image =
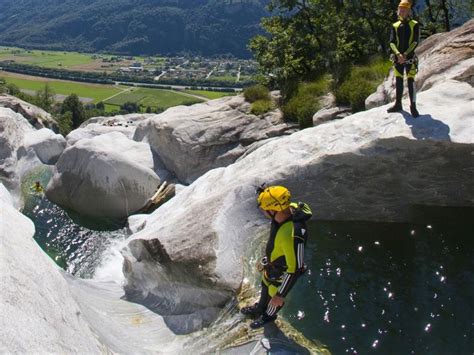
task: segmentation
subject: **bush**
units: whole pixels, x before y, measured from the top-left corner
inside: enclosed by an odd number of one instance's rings
[[[5,79],[1,77],[0,78],[0,94],[6,93],[7,91],[6,84],[7,84]]]
[[[286,121],[298,122],[301,129],[312,127],[313,123],[312,119],[314,114],[319,110],[319,99],[307,95],[297,94],[290,99],[282,108],[283,114]]]
[[[367,80],[347,80],[335,91],[336,101],[338,104],[347,105],[351,106],[353,112],[361,111],[365,109],[365,102],[366,98],[376,90],[377,84]]]
[[[244,90],[244,94],[245,100],[251,103],[252,103],[258,100],[269,100],[270,98],[270,94],[269,89],[262,85],[255,85],[250,87],[249,87]]]
[[[307,83],[303,83],[298,86],[296,93],[283,105],[282,109],[285,120],[289,121],[298,122],[301,129],[307,128],[313,126],[313,116],[320,108],[319,100],[321,96],[325,95],[329,90],[329,79],[325,77],[315,82]]]
[[[251,113],[258,116],[266,113],[274,108],[272,101],[268,99],[264,100],[258,100],[252,103],[251,108]]]
[[[365,101],[367,97],[375,91],[377,87],[384,79],[387,75],[391,65],[389,61],[378,58],[366,66],[360,67],[353,67],[348,77],[339,87],[334,90],[337,104],[346,105],[350,105],[353,112],[361,111],[365,109]]]
[[[73,125],[73,116],[72,112],[68,111],[62,114],[61,114],[57,120],[59,128],[59,132],[64,136],[65,136],[71,132]]]
[[[15,96],[19,95],[21,92],[18,86],[12,83],[8,83],[6,86],[7,93],[10,95]]]

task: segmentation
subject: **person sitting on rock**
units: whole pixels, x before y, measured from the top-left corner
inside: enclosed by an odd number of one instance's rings
[[[42,193],[44,192],[44,188],[41,186],[40,181],[35,181],[35,183],[32,187],[31,185],[31,190],[35,193]]]
[[[306,222],[313,215],[307,204],[301,202],[295,203],[290,203],[291,195],[289,190],[282,186],[274,186],[266,187],[262,186],[257,190],[258,196],[257,200],[259,207],[267,218],[271,219],[271,229],[264,256],[257,267],[262,272],[261,293],[260,299],[255,305],[241,308],[241,314],[252,316],[256,318],[249,326],[253,329],[260,328],[269,322],[273,322],[277,318],[277,314],[284,304],[285,297],[293,287],[297,279],[306,269],[304,262],[304,249],[307,238],[307,231]]]
[[[418,64],[418,60],[415,54],[415,49],[420,41],[420,32],[419,23],[411,18],[411,3],[407,0],[402,0],[398,7],[398,11],[399,21],[393,23],[392,28],[390,42],[390,46],[392,53],[392,58],[396,80],[396,103],[386,112],[398,112],[402,111],[402,100],[404,84],[403,81],[404,73],[406,72],[408,84],[409,96],[411,105],[410,110],[413,117],[418,117],[419,113],[416,107],[416,94],[414,84],[415,76],[417,72]]]

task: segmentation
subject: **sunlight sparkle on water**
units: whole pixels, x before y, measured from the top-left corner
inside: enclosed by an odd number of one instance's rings
[[[329,310],[326,310],[325,315],[324,313],[324,318],[323,318],[325,322],[329,323],[330,322],[329,317]]]

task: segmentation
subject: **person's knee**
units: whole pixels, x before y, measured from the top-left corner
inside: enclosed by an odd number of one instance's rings
[[[394,74],[396,78],[402,78],[403,80],[403,72],[401,72],[394,68]]]

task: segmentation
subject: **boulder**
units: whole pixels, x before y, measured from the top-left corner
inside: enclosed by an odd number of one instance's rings
[[[0,107],[0,182],[4,183],[8,190],[12,192],[16,206],[21,205],[20,196],[20,183],[23,173],[38,165],[41,165],[41,163],[33,152],[26,153],[22,146],[26,135],[36,132],[31,125],[22,115],[15,112],[8,108]]]
[[[31,125],[37,129],[45,128],[49,128],[58,131],[58,126],[56,120],[47,112],[42,109],[35,106],[14,96],[9,95],[5,94],[0,94],[0,107],[10,108],[13,111],[21,115],[26,118]]]
[[[63,136],[59,134],[55,134],[52,130],[45,128],[39,130],[31,132],[25,135],[23,143],[23,148],[27,151],[30,149],[34,151],[42,163],[47,164],[55,164],[61,154],[65,148],[66,144],[66,141]]]
[[[0,108],[0,161],[9,158],[13,157],[14,153],[23,143],[24,138],[26,134],[35,132],[34,129],[22,115],[14,112],[8,108]]]
[[[154,164],[153,155],[148,145],[130,140],[120,132],[112,132],[100,136],[88,139],[83,139],[65,150],[56,164],[53,177],[46,190],[47,197],[52,201],[58,204],[72,209],[82,214],[97,217],[125,217],[142,208],[155,191],[160,182],[160,178],[153,172]]]
[[[337,107],[324,108],[315,113],[313,117],[313,125],[315,126],[326,122],[332,120],[337,119],[341,119],[348,116],[352,114],[352,109],[349,107],[339,107],[335,106]]]
[[[132,139],[134,135],[137,125],[148,118],[152,117],[155,115],[147,114],[131,114],[127,115],[119,115],[111,117],[94,117],[89,119],[82,123],[80,127],[69,133],[66,138],[68,145],[72,145],[81,139],[86,138],[92,138],[96,136],[112,132],[119,132],[124,134],[127,138]]]
[[[181,182],[190,183],[209,170],[218,167],[226,166],[234,162],[256,143],[294,131],[294,127],[283,123],[275,123],[274,116],[262,118],[249,114],[250,105],[246,102],[242,96],[224,98],[190,106],[180,106],[171,108],[159,115],[155,116],[140,124],[137,128],[134,139],[138,141],[148,142],[154,151],[159,155],[167,169],[173,172]]]
[[[141,295],[143,303],[147,300],[166,306],[166,310],[177,313],[196,309],[202,298],[210,299],[203,307],[219,307],[224,298],[239,288],[243,275],[242,258],[249,254],[249,246],[268,233],[268,223],[257,209],[254,189],[263,182],[286,185],[292,192],[295,200],[307,201],[312,207],[316,218],[334,220],[360,220],[404,222],[413,219],[412,208],[419,205],[460,206],[474,206],[474,182],[472,178],[474,133],[472,122],[474,89],[468,84],[450,80],[420,94],[420,110],[423,114],[415,120],[408,114],[386,114],[387,107],[380,107],[298,132],[290,136],[276,138],[228,167],[211,170],[159,208],[146,219],[145,227],[129,238],[129,251],[125,255],[124,269],[127,280],[126,290],[129,295]],[[194,302],[186,297],[181,304],[176,304],[176,297],[167,291],[168,275],[180,275],[184,279],[180,289],[189,288],[189,294],[197,298]]]
[[[474,86],[474,20],[471,20],[462,26],[450,32],[436,34],[431,36],[420,44],[416,50],[419,60],[419,71],[415,80],[416,89],[420,92],[451,79],[466,82]],[[392,70],[387,79],[377,88],[377,91],[366,99],[365,105],[367,109],[386,104],[395,100],[395,78]]]
[[[7,197],[0,199],[0,220],[1,266],[0,319],[0,353],[102,353],[107,352],[107,348],[102,344],[83,317],[82,310],[74,300],[67,284],[59,269],[54,263],[38,246],[33,238],[35,231],[33,223],[11,206]],[[6,190],[0,183],[0,192],[3,196]]]

